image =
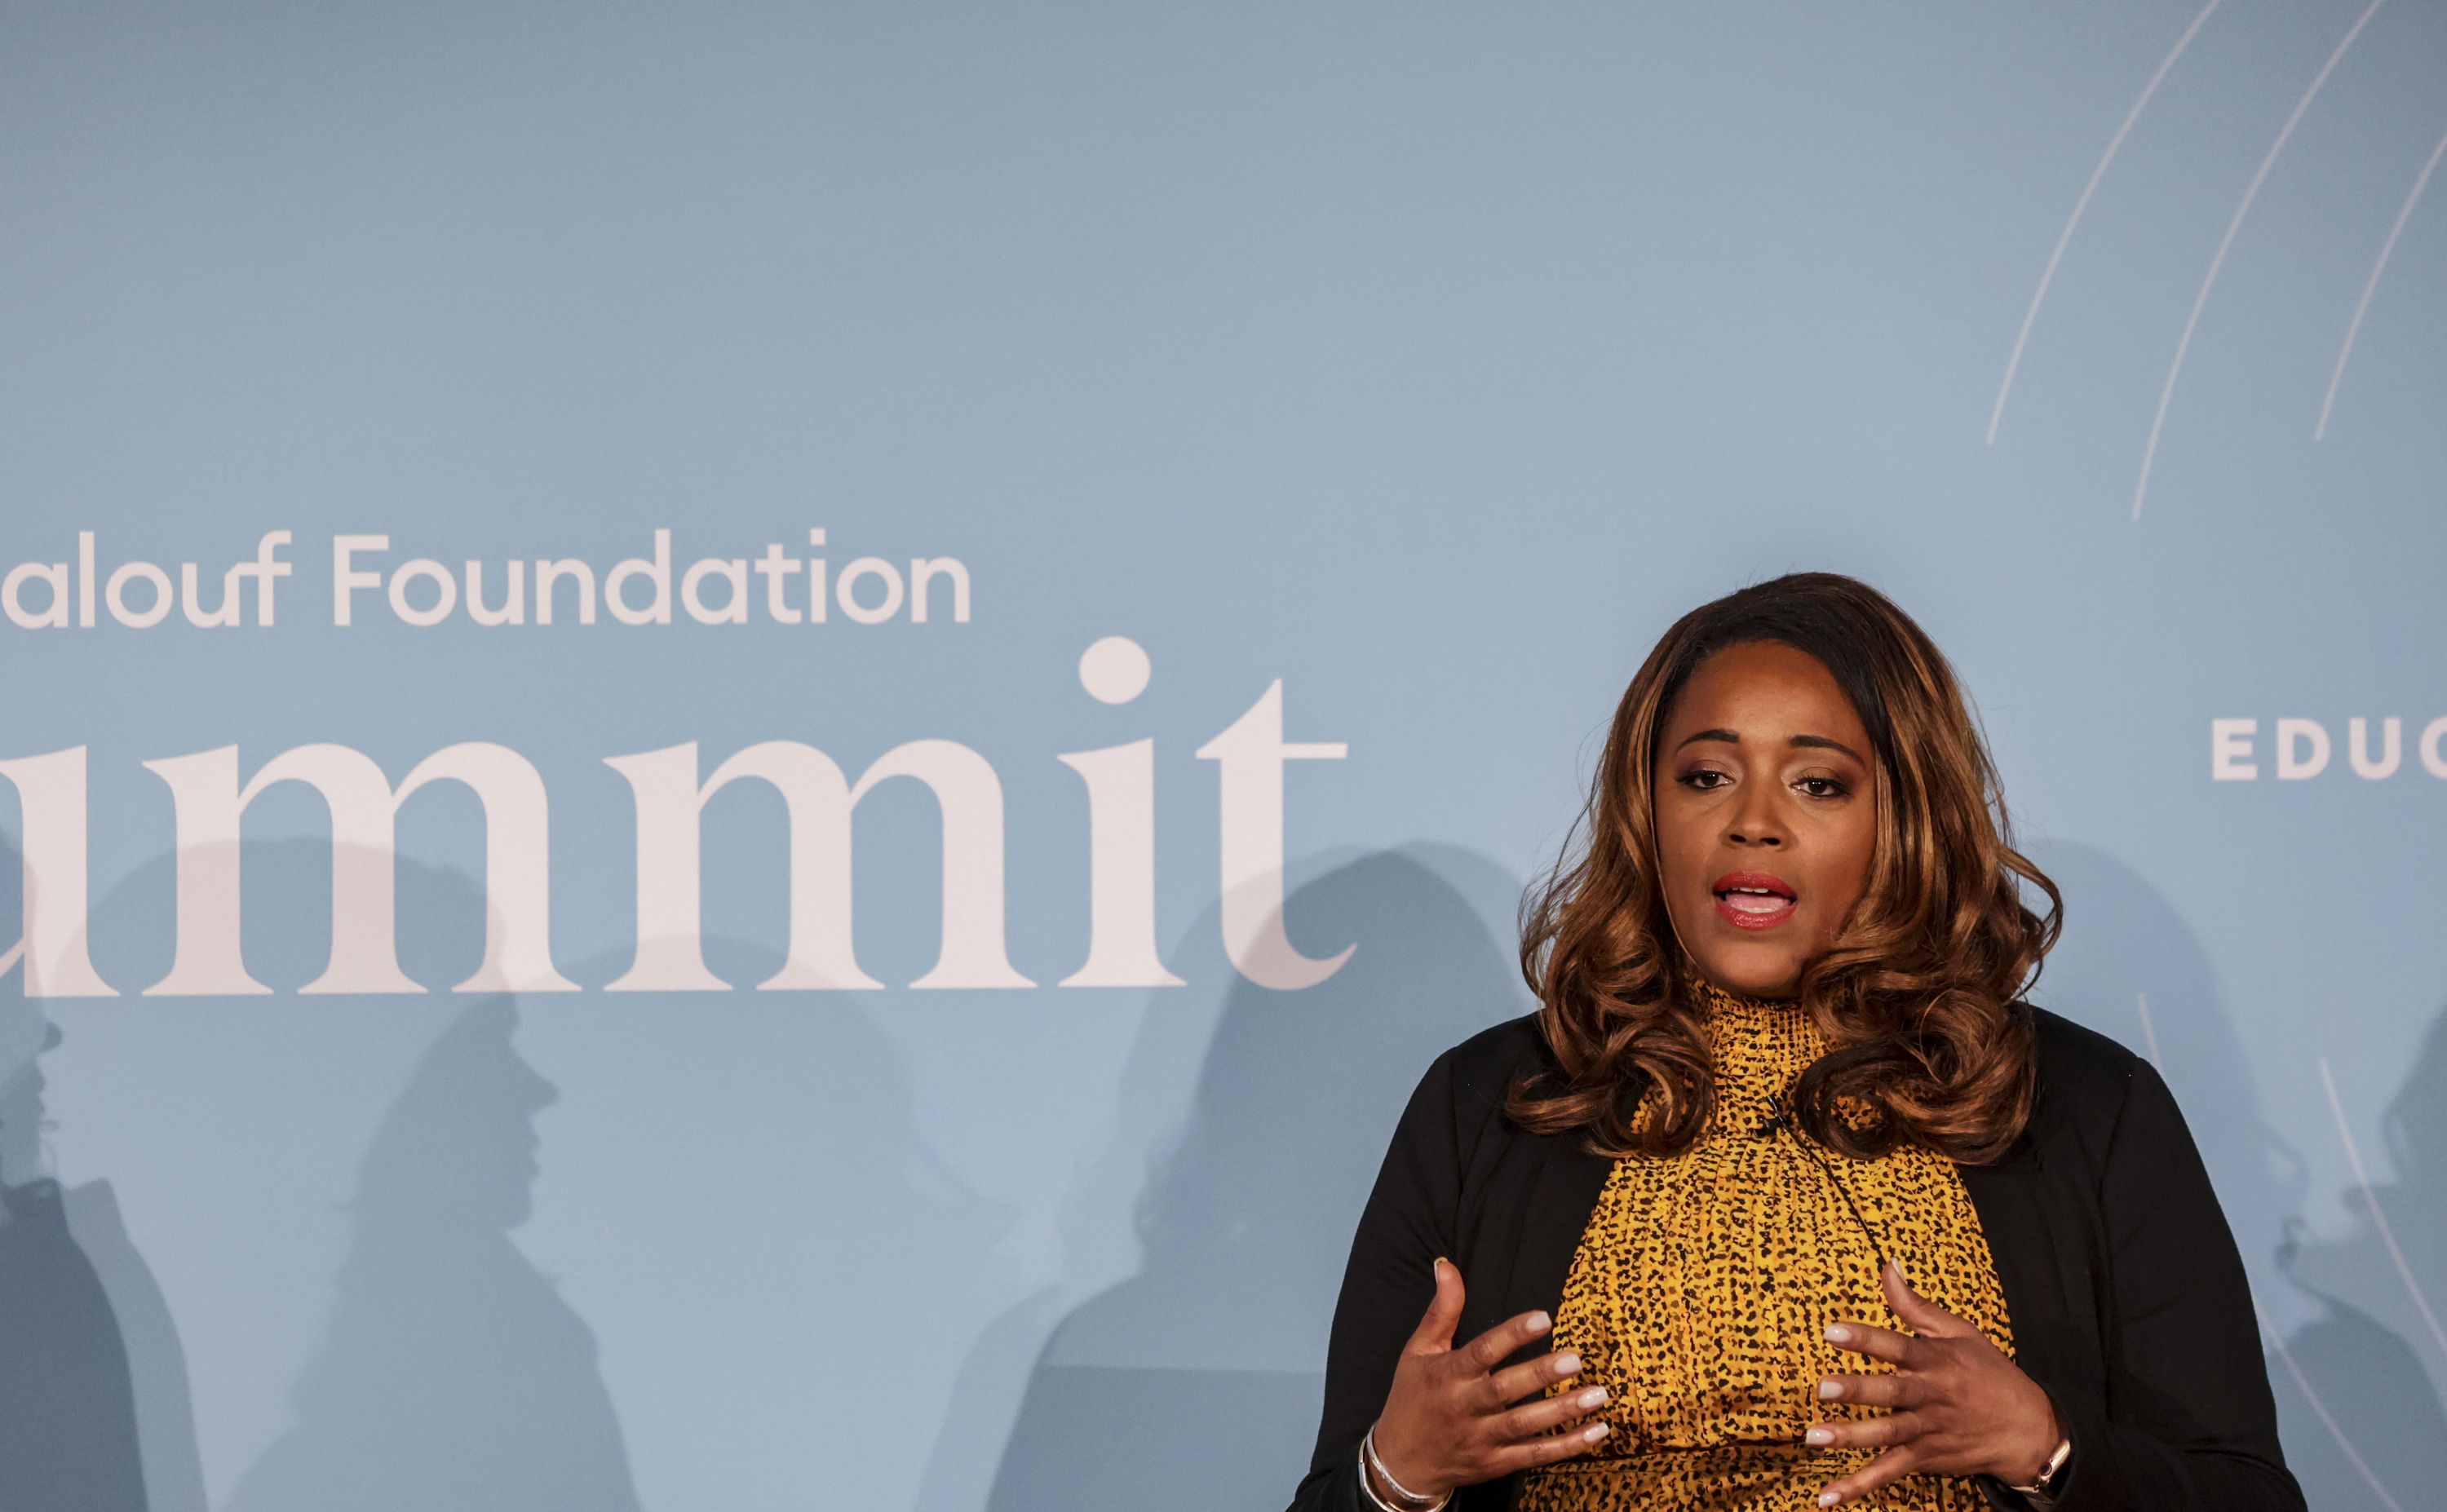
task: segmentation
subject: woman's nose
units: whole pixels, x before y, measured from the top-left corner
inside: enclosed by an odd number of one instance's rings
[[[1732,843],[1746,845],[1779,846],[1785,840],[1784,828],[1775,816],[1772,806],[1763,797],[1753,796],[1734,814],[1726,836]]]

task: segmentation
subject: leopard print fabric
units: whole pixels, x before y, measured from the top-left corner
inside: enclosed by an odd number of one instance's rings
[[[1863,1162],[1811,1145],[1789,1127],[1760,1133],[1775,1104],[1825,1047],[1813,1023],[1791,1004],[1739,996],[1695,978],[1716,1061],[1717,1111],[1699,1141],[1677,1157],[1618,1159],[1581,1238],[1555,1318],[1553,1347],[1580,1351],[1584,1370],[1558,1389],[1605,1385],[1610,1397],[1597,1411],[1614,1429],[1590,1454],[1524,1474],[1517,1512],[1812,1512],[1823,1486],[1866,1463],[1875,1450],[1807,1447],[1799,1441],[1810,1423],[1874,1415],[1875,1408],[1816,1402],[1815,1384],[1827,1374],[1887,1371],[1893,1367],[1825,1343],[1824,1326],[1843,1317],[1903,1330],[1880,1293],[1876,1234],[1920,1295],[1974,1324],[2002,1351],[2013,1350],[2004,1299],[1974,1207],[1951,1162],[1915,1145]],[[1976,1512],[1987,1505],[1971,1478],[1906,1476],[1854,1505],[1929,1512]]]

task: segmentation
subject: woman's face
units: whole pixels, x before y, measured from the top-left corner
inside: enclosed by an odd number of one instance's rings
[[[1824,664],[1804,652],[1777,642],[1748,642],[1715,652],[1693,672],[1667,711],[1659,747],[1653,800],[1664,897],[1676,934],[1698,973],[1723,988],[1756,996],[1791,996],[1804,962],[1830,944],[1865,887],[1877,820],[1870,742],[1858,715]]]

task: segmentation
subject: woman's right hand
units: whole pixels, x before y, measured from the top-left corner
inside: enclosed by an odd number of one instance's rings
[[[1463,1310],[1464,1287],[1458,1268],[1441,1257],[1435,1261],[1435,1294],[1421,1321],[1403,1350],[1384,1408],[1375,1427],[1375,1447],[1387,1472],[1406,1489],[1432,1499],[1455,1488],[1585,1453],[1607,1434],[1610,1426],[1601,1422],[1561,1432],[1551,1431],[1605,1402],[1603,1387],[1563,1392],[1517,1407],[1512,1405],[1579,1372],[1582,1362],[1572,1351],[1553,1351],[1505,1370],[1495,1366],[1552,1325],[1545,1312],[1519,1314],[1456,1349],[1451,1341]]]

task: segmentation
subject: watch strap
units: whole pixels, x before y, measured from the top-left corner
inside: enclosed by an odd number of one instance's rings
[[[2070,1437],[2060,1439],[2031,1483],[2026,1484],[2003,1483],[2008,1490],[2026,1497],[2050,1496],[2056,1480],[2073,1451]]]

